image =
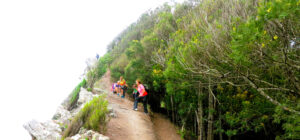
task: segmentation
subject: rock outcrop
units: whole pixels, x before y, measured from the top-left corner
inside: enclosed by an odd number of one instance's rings
[[[60,105],[57,109],[55,114],[52,118],[53,121],[54,119],[57,123],[62,124],[66,124],[70,123],[70,119],[72,116],[71,112],[67,110],[64,106]]]
[[[81,90],[79,94],[79,98],[76,104],[76,107],[71,110],[72,111],[67,110],[67,107],[65,102],[69,101],[71,99],[67,99],[57,108],[56,112],[51,120],[44,122],[39,122],[35,120],[30,121],[22,126],[29,132],[33,139],[40,140],[50,140],[61,139],[61,135],[64,130],[65,130],[66,126],[70,123],[72,118],[76,115],[87,102],[91,101],[94,97],[99,96],[89,92],[83,88],[81,88]],[[76,135],[68,139],[73,140],[77,140],[81,138],[86,138],[87,136],[90,138],[95,138],[95,140],[108,140],[109,138],[98,133],[90,130],[84,130],[82,127],[82,130]]]
[[[79,98],[77,102],[77,106],[81,106],[83,104],[87,103],[87,102],[92,100],[93,98],[99,96],[96,94],[92,94],[94,93],[90,92],[83,88],[81,88],[81,90],[79,94]]]
[[[89,138],[87,139],[98,140],[109,140],[109,137],[103,135],[91,130],[87,130],[83,128],[81,128],[78,134],[75,135],[71,137],[66,138],[65,140],[79,140]]]
[[[24,123],[24,128],[29,132],[33,139],[40,140],[52,140],[59,139],[61,138],[61,134],[62,130],[61,130],[59,125],[56,123],[52,121],[49,121],[42,123],[35,120],[33,120],[29,122],[25,124]]]

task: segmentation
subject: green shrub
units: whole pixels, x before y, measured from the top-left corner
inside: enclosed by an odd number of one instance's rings
[[[81,87],[86,88],[87,84],[86,78],[85,80],[84,78],[80,84],[81,84]]]
[[[102,133],[106,130],[106,116],[108,112],[107,106],[108,104],[107,100],[105,100],[105,96],[103,94],[102,96],[96,97],[93,100],[86,104],[74,118],[71,123],[66,130],[63,135],[64,138],[70,136],[74,135],[79,131],[82,126],[86,128],[86,129],[90,129],[96,131],[98,131]]]
[[[79,93],[81,89],[81,87],[79,84],[72,92],[72,97],[70,101],[70,105],[71,104],[75,103],[79,96]]]
[[[84,78],[81,83],[78,84],[72,92],[71,95],[68,105],[68,110],[72,110],[77,102],[77,101],[79,98],[79,94],[81,90],[81,87],[86,87],[86,81]]]

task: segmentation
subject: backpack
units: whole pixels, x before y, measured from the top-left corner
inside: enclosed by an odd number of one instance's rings
[[[143,84],[144,87],[146,92],[149,93],[149,86],[145,84]]]

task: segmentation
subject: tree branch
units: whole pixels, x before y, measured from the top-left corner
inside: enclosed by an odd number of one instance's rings
[[[256,89],[259,93],[260,94],[268,100],[275,105],[279,106],[284,110],[294,113],[298,114],[299,116],[300,114],[300,112],[293,109],[287,107],[283,105],[277,101],[272,98],[264,92],[265,91],[261,89],[263,88],[256,87],[258,86],[254,84],[248,77],[244,76],[243,75],[244,80],[249,83],[252,88]]]

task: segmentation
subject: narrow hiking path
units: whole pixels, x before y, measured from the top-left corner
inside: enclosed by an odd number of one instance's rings
[[[139,110],[137,111],[132,110],[133,102],[128,99],[128,95],[126,99],[122,99],[116,95],[113,95],[110,90],[112,83],[110,77],[110,70],[100,79],[99,85],[100,89],[107,94],[107,98],[110,107],[115,111],[116,117],[112,117],[108,123],[107,128],[106,136],[110,137],[111,140],[170,140],[180,140],[180,136],[177,133],[175,126],[166,118],[159,114],[155,113],[151,119],[149,115],[144,114],[143,111],[142,106],[139,105]]]

